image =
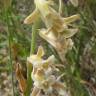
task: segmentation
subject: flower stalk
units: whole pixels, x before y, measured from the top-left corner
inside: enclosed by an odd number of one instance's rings
[[[34,54],[36,47],[37,31],[39,31],[37,29],[39,28],[40,24],[40,20],[38,18],[36,21],[32,26],[32,32],[31,45],[30,55],[33,54]],[[28,63],[27,64],[27,87],[26,91],[25,96],[29,96],[31,91],[32,85],[32,80],[31,76],[32,68],[32,64]]]

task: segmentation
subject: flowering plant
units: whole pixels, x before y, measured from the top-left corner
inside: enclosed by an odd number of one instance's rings
[[[29,24],[33,23],[34,24],[37,20],[41,18],[41,19],[44,23],[45,24],[45,28],[40,28],[39,31],[39,35],[51,45],[52,45],[58,54],[60,58],[64,65],[65,57],[66,53],[70,50],[71,50],[73,46],[73,42],[71,38],[73,36],[77,33],[78,29],[79,28],[73,27],[70,28],[69,25],[77,20],[81,19],[80,18],[79,14],[73,15],[65,18],[61,16],[59,12],[58,12],[53,8],[54,6],[54,2],[51,0],[34,0],[34,3],[36,7],[34,11],[26,18],[25,18],[24,22],[25,24]],[[33,86],[31,96],[71,96],[70,93],[70,91],[66,89],[66,86],[64,80],[62,82],[60,79],[63,75],[64,74],[59,75],[60,71],[55,65],[56,65],[56,59],[54,55],[49,56],[48,59],[44,59],[45,54],[44,50],[42,46],[39,46],[37,53],[38,54],[31,54],[27,59],[27,64],[32,66],[33,67],[30,73],[32,73],[29,75],[33,81]],[[55,75],[54,73],[55,71]]]

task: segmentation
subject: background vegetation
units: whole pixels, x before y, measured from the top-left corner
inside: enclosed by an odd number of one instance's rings
[[[78,23],[79,32],[73,37],[74,42],[74,46],[72,50],[66,55],[67,61],[66,60],[67,67],[66,65],[66,70],[63,70],[66,74],[64,78],[68,86],[72,92],[72,96],[96,96],[96,10],[95,12],[96,6],[96,0],[79,0],[79,4],[78,7],[74,7],[70,2],[66,2],[69,0],[63,0],[63,13],[62,15],[66,17],[74,14],[79,13],[81,17],[81,19]],[[30,28],[33,26],[24,25],[23,22],[26,16],[32,12],[34,8],[34,5],[33,0],[12,0],[14,1],[8,0],[0,0],[0,96],[13,96],[12,89],[16,96],[19,96],[18,83],[17,85],[16,79],[14,75],[15,69],[15,63],[18,62],[23,66],[23,71],[26,73],[26,59],[27,57],[30,53],[31,33],[32,29]],[[37,49],[37,45],[43,44],[46,50],[46,54],[49,56],[50,54],[55,53],[51,50],[50,46],[37,35],[37,39],[36,40],[37,44],[35,44]],[[58,5],[56,5],[56,8],[58,8]],[[26,74],[25,73],[25,76],[26,78]]]

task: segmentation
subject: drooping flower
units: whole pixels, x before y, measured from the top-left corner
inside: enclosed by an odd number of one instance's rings
[[[71,50],[73,46],[73,42],[71,38],[70,37],[74,35],[77,31],[77,29],[71,29],[73,30],[69,29],[67,30],[70,32],[65,32],[65,33],[59,36],[55,34],[54,33],[53,31],[47,32],[47,30],[45,29],[41,29],[39,33],[39,35],[54,47],[59,55],[62,61],[66,60],[65,59],[65,54],[70,50]]]
[[[48,63],[50,63],[50,64],[54,62],[55,58],[54,55],[53,55],[49,57],[47,57],[49,58],[45,60],[41,57],[43,57],[45,53],[43,47],[41,46],[40,45],[37,52],[38,53],[34,55],[33,53],[29,58],[28,56],[27,61],[32,64],[34,68],[40,68],[41,66],[47,68],[48,67]]]
[[[36,85],[38,82],[39,86],[38,84],[39,87],[41,81],[45,79],[45,75],[47,77],[49,75],[50,75],[52,70],[50,66],[51,65],[54,63],[55,57],[53,55],[48,58],[48,59],[45,60],[41,57],[45,54],[44,53],[43,47],[40,46],[38,49],[38,51],[36,55],[32,55],[29,57],[28,57],[27,61],[33,65],[33,69],[32,74],[31,76],[33,80],[35,83]]]
[[[53,4],[51,0],[34,0],[35,5],[36,7],[34,11],[32,11],[34,12],[30,14],[24,21],[25,24],[29,24],[34,22],[34,20],[35,20],[42,14],[43,17],[46,17],[47,14],[49,14],[49,5],[52,5]]]
[[[57,32],[61,32],[67,27],[65,26],[79,19],[80,18],[79,14],[74,15],[66,18],[60,16],[60,14],[54,9],[49,5],[52,5],[53,4],[52,1],[48,0],[34,0],[34,2],[36,6],[35,11],[34,9],[33,13],[31,13],[26,19],[25,17],[24,23],[27,24],[34,23],[37,18],[40,17],[41,17],[41,18],[45,24],[49,32],[50,29],[53,30],[53,31],[59,33]]]
[[[52,72],[54,72],[54,70],[52,66],[51,67],[52,63],[54,67],[55,62],[54,61],[54,57],[53,55],[48,58],[48,59],[45,60],[41,57],[44,55],[44,51],[42,47],[40,46],[38,49],[38,50],[37,54],[33,55],[32,55],[27,59],[29,63],[31,63],[33,66],[33,70],[31,76],[34,82],[34,87],[32,92],[32,96],[41,96],[43,95],[42,92],[43,90],[44,95],[45,96],[53,96],[55,95],[54,91],[57,91],[56,96],[66,96],[65,93],[68,94],[66,90],[65,91],[64,83],[63,83],[57,78],[58,76]]]
[[[73,15],[69,17],[65,18],[61,16],[60,15],[57,11],[56,13],[56,10],[51,7],[51,1],[49,0],[34,0],[34,2],[36,6],[36,8],[34,12],[26,18],[24,22],[27,24],[29,24],[34,22],[36,18],[41,17],[41,18],[45,24],[47,29],[41,29],[39,33],[41,37],[51,44],[57,51],[60,56],[62,59],[63,61],[64,57],[61,55],[65,55],[65,52],[66,54],[68,50],[72,48],[73,43],[71,39],[69,38],[71,37],[75,34],[77,34],[75,33],[79,30],[76,28],[68,28],[68,26],[71,22],[72,23],[80,18],[79,14]]]

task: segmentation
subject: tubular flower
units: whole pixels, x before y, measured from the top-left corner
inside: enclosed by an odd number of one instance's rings
[[[41,85],[40,81],[41,83],[43,79],[44,81],[45,77],[46,79],[48,75],[49,76],[51,74],[52,70],[52,68],[50,67],[53,63],[55,58],[54,57],[53,55],[48,58],[47,60],[43,60],[42,57],[44,55],[44,51],[42,47],[40,46],[38,49],[38,51],[36,55],[32,55],[29,57],[28,58],[27,60],[29,60],[27,61],[33,65],[33,70],[31,76],[33,80],[35,85],[39,87],[41,86],[40,83]]]
[[[54,10],[50,5],[53,5],[53,2],[50,0],[34,0],[34,2],[36,6],[35,11],[34,9],[33,13],[31,13],[26,19],[25,17],[24,23],[27,24],[34,23],[34,22],[38,17],[42,17],[41,18],[45,24],[48,29],[49,32],[50,28],[52,30],[56,33],[56,32],[59,33],[57,32],[62,32],[64,29],[65,31],[66,25],[70,24],[68,23],[73,23],[71,22],[78,20],[80,18],[78,14],[65,18],[61,17],[59,13]]]
[[[80,16],[78,14],[65,18],[61,16],[60,15],[57,11],[56,13],[56,9],[55,11],[51,6],[53,4],[51,0],[34,0],[35,6],[36,4],[36,9],[34,10],[32,14],[31,14],[26,18],[24,22],[27,24],[34,23],[34,20],[35,22],[36,18],[41,17],[41,18],[45,24],[47,29],[41,29],[39,33],[41,37],[51,44],[57,51],[63,61],[64,61],[64,56],[61,55],[65,55],[65,52],[66,54],[68,50],[72,48],[73,43],[71,39],[69,38],[71,37],[75,34],[77,33],[78,29],[76,28],[68,28],[68,26],[71,22],[72,23],[80,18]]]
[[[54,47],[58,53],[62,61],[66,60],[65,59],[65,55],[67,52],[68,51],[72,49],[73,43],[72,39],[68,37],[74,36],[73,35],[76,33],[77,29],[72,29],[72,32],[71,29],[69,33],[66,32],[66,35],[65,33],[59,36],[55,34],[53,34],[55,33],[51,31],[47,33],[47,30],[46,29],[42,29],[41,31],[40,29],[39,35]]]
[[[41,66],[45,68],[49,68],[47,67],[49,66],[48,63],[52,64],[54,62],[55,58],[53,55],[49,57],[48,58],[47,60],[43,60],[42,57],[43,57],[45,53],[44,54],[44,50],[42,46],[39,46],[37,53],[38,54],[32,55],[31,56],[27,58],[27,61],[32,64],[34,68],[40,68]]]
[[[34,87],[32,92],[32,96],[43,96],[41,95],[48,96],[56,96],[54,95],[59,96],[67,96],[64,94],[68,94],[66,90],[65,91],[65,87],[63,83],[59,80],[58,79],[56,75],[54,73],[53,75],[54,69],[52,68],[52,64],[56,63],[54,62],[54,58],[55,59],[53,55],[48,58],[48,59],[45,60],[41,57],[44,55],[44,51],[42,47],[40,46],[38,49],[38,51],[36,55],[30,55],[32,56],[28,57],[28,61],[30,64],[31,62],[33,66],[33,70],[31,76],[34,82]]]

